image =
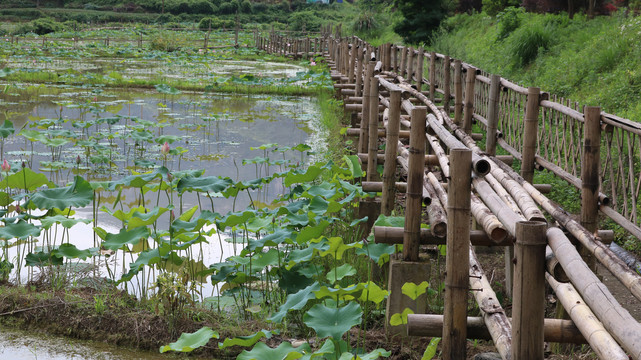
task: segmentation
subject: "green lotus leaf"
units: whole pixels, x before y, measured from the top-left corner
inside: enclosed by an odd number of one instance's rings
[[[283,342],[276,348],[271,348],[262,342],[258,342],[251,351],[244,351],[240,353],[236,359],[239,360],[262,360],[266,359],[273,360],[292,360],[301,358],[303,356],[303,352],[310,350],[309,344],[305,344],[295,348],[288,342]]]
[[[372,351],[366,354],[360,354],[356,355],[350,352],[345,352],[340,356],[339,360],[377,360],[383,357],[388,358],[391,354],[391,352],[381,348]]]
[[[140,240],[145,239],[149,236],[149,229],[146,227],[137,227],[129,230],[122,228],[118,234],[107,233],[106,240],[102,243],[102,247],[107,249],[116,250],[121,249],[124,245],[134,244],[138,243]]]
[[[415,300],[421,295],[426,293],[428,286],[429,288],[429,284],[426,280],[417,285],[412,282],[406,282],[402,287],[402,293],[409,297],[413,300]]]
[[[359,178],[363,176],[363,173],[361,165],[359,158],[355,155],[344,155],[343,158],[345,161],[347,165],[350,172],[352,178]]]
[[[245,336],[240,336],[233,338],[226,338],[223,343],[219,343],[219,348],[222,349],[233,346],[242,346],[247,347],[252,346],[261,339],[264,338],[268,339],[272,337],[272,332],[267,330],[262,330],[251,335]]]
[[[182,137],[173,135],[162,135],[157,137],[153,140],[158,144],[163,144],[167,141],[170,145],[171,144],[176,141],[182,139]]]
[[[43,251],[35,253],[28,253],[25,257],[25,262],[26,266],[38,266],[40,267],[48,265],[63,265],[63,258],[48,252],[41,252]]]
[[[285,176],[284,182],[285,186],[289,187],[290,186],[296,183],[301,183],[310,182],[314,180],[322,173],[327,169],[316,164],[311,166],[310,166],[304,171],[294,171]]]
[[[10,240],[11,239],[26,239],[30,237],[36,237],[40,235],[41,229],[34,225],[23,220],[19,220],[14,223],[6,223],[4,227],[0,227],[0,239]]]
[[[222,192],[234,183],[230,178],[212,177],[199,178],[191,177],[186,177],[180,179],[176,186],[178,192],[183,193],[186,191],[207,192],[214,193],[218,193]]]
[[[344,244],[343,239],[339,237],[332,237],[327,239],[329,240],[330,248],[326,251],[323,252],[319,255],[323,256],[329,255],[333,256],[336,260],[341,260],[344,252],[352,248],[360,248],[364,245],[359,242],[348,244]]]
[[[129,137],[133,140],[139,142],[150,142],[154,139],[154,135],[149,131],[144,129],[140,129],[129,133]]]
[[[375,222],[375,226],[399,227],[404,227],[405,222],[405,218],[401,216],[386,216],[382,214],[381,214]]]
[[[413,310],[409,308],[405,308],[402,313],[397,313],[393,314],[390,318],[390,325],[395,326],[407,324],[407,320],[408,314],[414,314]]]
[[[75,245],[66,243],[67,244],[62,244],[54,250],[52,250],[52,254],[59,257],[64,257],[72,259],[79,259],[84,260],[88,258],[98,254],[99,250],[98,248],[93,248],[82,250],[78,249]]]
[[[389,295],[389,291],[383,289],[379,287],[375,282],[370,281],[366,283],[365,282],[365,286],[359,298],[359,300],[363,302],[367,301],[371,301],[377,304],[379,304]]]
[[[14,201],[12,197],[7,193],[3,191],[0,191],[0,207],[5,207],[9,205]]]
[[[5,138],[6,138],[10,135],[15,133],[15,131],[14,126],[12,122],[6,119],[0,128],[0,137]]]
[[[396,252],[396,246],[380,243],[368,243],[364,244],[362,248],[355,250],[356,254],[362,255],[366,255],[374,261],[381,266],[386,263],[390,260],[390,256]]]
[[[49,209],[53,208],[64,209],[70,207],[82,207],[86,206],[92,202],[94,193],[92,188],[88,181],[77,175],[74,179],[74,183],[66,187],[56,188],[39,191],[31,196],[31,202],[41,209]]]
[[[44,185],[49,185],[54,186],[47,178],[44,174],[37,173],[28,168],[23,168],[23,169],[15,173],[5,177],[0,184],[0,188],[9,188],[32,191],[35,190]]]
[[[289,310],[300,310],[306,305],[309,300],[316,298],[314,292],[320,290],[320,285],[317,281],[311,285],[301,290],[294,294],[290,294],[287,298],[285,303],[281,305],[278,312],[272,315],[269,320],[273,322],[280,323],[286,315]]]
[[[159,93],[174,95],[180,94],[183,93],[179,90],[169,85],[165,84],[158,84],[154,86]]]
[[[219,334],[215,331],[208,327],[204,327],[193,333],[182,333],[177,341],[164,346],[160,347],[160,352],[163,353],[169,351],[190,352],[194,350],[207,344],[211,338],[219,339]]]
[[[317,336],[321,338],[330,337],[334,339],[341,339],[343,335],[354,326],[360,324],[363,312],[360,305],[355,302],[349,302],[346,306],[340,307],[328,307],[322,304],[317,304],[304,314],[303,320],[305,324],[316,331]]]
[[[435,338],[432,338],[425,351],[422,357],[421,356],[421,360],[429,360],[433,359],[436,354],[438,345],[442,338],[438,337],[433,337]]]
[[[44,229],[49,229],[54,224],[60,224],[67,229],[72,227],[78,223],[82,223],[87,224],[91,223],[93,221],[90,219],[81,219],[71,218],[60,214],[53,216],[47,216],[41,219],[41,224]]]
[[[282,254],[280,250],[273,248],[268,251],[259,253],[258,255],[254,257],[251,264],[252,268],[252,272],[262,272],[262,270],[268,266],[272,266],[277,265]]]
[[[325,286],[321,286],[319,290],[315,292],[316,298],[321,299],[328,297],[333,299],[350,300],[354,298],[356,294],[361,292],[365,288],[365,283],[361,283],[353,285],[346,287],[341,287],[337,285],[333,288]]]
[[[348,264],[343,264],[343,265],[336,267],[332,270],[331,270],[326,274],[326,278],[332,283],[342,280],[345,276],[351,276],[356,274],[356,269],[352,266]]]
[[[321,222],[313,226],[308,226],[302,229],[296,238],[296,242],[301,245],[306,244],[309,240],[317,238],[321,236],[325,229],[331,224],[326,220],[322,220]]]
[[[303,269],[309,266],[315,266],[311,264],[303,263],[305,264],[300,264],[294,267],[290,270],[280,267],[277,272],[280,277],[278,281],[278,286],[288,295],[299,291],[305,288],[313,283],[314,281],[312,278],[302,274],[299,270]]]

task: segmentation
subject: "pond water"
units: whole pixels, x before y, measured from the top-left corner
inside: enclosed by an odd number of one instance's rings
[[[202,170],[205,176],[229,177],[235,181],[244,181],[262,177],[297,166],[303,166],[325,152],[322,132],[319,127],[317,106],[313,98],[252,95],[237,95],[206,93],[160,93],[156,91],[115,91],[96,88],[53,87],[44,86],[14,86],[0,95],[0,124],[7,118],[14,124],[17,133],[8,137],[2,142],[2,155],[14,169],[20,169],[22,163],[35,171],[46,174],[49,180],[58,185],[68,184],[77,173],[90,181],[110,181],[120,179],[134,172],[145,172],[163,166],[171,172]],[[76,209],[76,218],[92,219],[97,216],[97,223],[77,224],[70,229],[52,231],[40,237],[37,246],[68,241],[81,250],[98,246],[100,241],[94,234],[93,227],[97,226],[112,234],[118,233],[122,227],[122,222],[103,211],[95,211],[103,206],[112,211],[119,209],[125,212],[144,203],[148,209],[173,205],[176,215],[195,206],[223,214],[242,210],[251,204],[267,204],[284,191],[282,180],[278,178],[258,189],[246,191],[228,199],[214,193],[208,198],[186,192],[180,199],[159,194],[142,198],[139,190],[126,188],[119,192],[99,191],[93,206]],[[195,250],[191,255],[201,266],[219,262],[241,250],[238,244],[226,241],[230,234],[218,234],[209,239],[209,243]],[[118,278],[136,257],[120,255],[109,258],[110,269],[93,259],[92,264],[100,266],[100,275]],[[155,275],[148,274],[147,280],[129,289],[140,296]],[[25,256],[25,248],[11,247],[10,258]],[[157,220],[166,227],[171,213],[167,213]],[[211,285],[205,285],[202,295],[214,293]],[[164,155],[160,148],[166,141],[171,151]],[[307,145],[301,150],[283,150],[300,144]],[[22,281],[34,274],[26,271],[19,275]]]
[[[19,360],[122,360],[137,360],[158,359],[160,354],[111,346],[95,341],[84,341],[73,339],[50,336],[35,332],[19,330],[2,326],[0,330],[0,358],[4,359]]]

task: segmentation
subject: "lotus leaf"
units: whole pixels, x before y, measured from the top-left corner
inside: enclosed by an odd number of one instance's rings
[[[362,310],[360,305],[355,302],[349,302],[346,306],[340,307],[328,307],[322,304],[316,304],[310,310],[306,312],[303,318],[304,323],[316,331],[317,336],[322,338],[331,337],[334,339],[341,339],[344,333],[350,330],[352,326],[360,324],[362,316]]]
[[[5,227],[0,227],[0,239],[10,240],[11,239],[26,239],[32,236],[36,237],[40,235],[41,229],[34,225],[23,220],[19,220],[14,223],[5,223]]]
[[[251,335],[245,336],[240,336],[233,338],[226,338],[223,343],[219,343],[219,348],[222,349],[233,346],[242,346],[246,347],[253,346],[259,340],[263,338],[269,339],[272,335],[272,332],[267,330],[262,330]]]
[[[251,351],[244,351],[240,353],[236,359],[239,360],[262,360],[266,359],[275,360],[292,360],[301,358],[303,355],[302,353],[310,350],[308,343],[295,348],[288,342],[283,342],[276,348],[271,348],[259,341]]]
[[[31,202],[41,209],[49,209],[53,208],[64,209],[70,207],[84,207],[91,203],[93,199],[93,190],[90,183],[79,176],[74,177],[74,183],[69,186],[65,187],[43,190],[36,193],[31,196]]]
[[[288,295],[285,303],[281,305],[278,312],[272,315],[269,320],[273,322],[280,323],[286,315],[289,310],[300,310],[306,305],[309,300],[316,298],[314,292],[320,290],[320,285],[317,281],[311,285],[297,292],[297,293]]]
[[[15,130],[12,122],[6,119],[0,128],[0,137],[5,138],[6,138],[10,135],[15,133]]]
[[[204,327],[199,330],[193,333],[183,333],[176,342],[171,343],[160,348],[160,352],[163,353],[171,350],[175,351],[184,352],[190,352],[194,350],[207,344],[211,338],[219,338],[219,334],[215,331],[208,327]]]

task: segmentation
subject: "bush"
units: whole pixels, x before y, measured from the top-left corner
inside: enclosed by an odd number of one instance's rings
[[[321,19],[316,16],[313,12],[309,11],[303,11],[294,13],[289,17],[289,21],[290,29],[294,31],[302,31],[304,26],[306,31],[319,31],[321,26]]]
[[[524,66],[535,60],[539,52],[546,50],[551,46],[552,35],[548,28],[543,27],[542,25],[537,23],[530,26],[520,28],[513,34],[510,48],[513,55],[513,60],[519,65]]]
[[[35,33],[39,35],[43,35],[54,32],[58,32],[62,31],[66,28],[60,23],[51,18],[42,18],[40,19],[34,20],[28,23],[29,31]]]
[[[156,34],[152,39],[150,45],[150,50],[157,50],[171,52],[179,50],[185,45],[185,40],[183,36],[179,32],[169,31],[163,31]]]
[[[497,39],[502,40],[506,38],[521,25],[521,17],[525,12],[523,8],[508,7],[497,15],[498,23],[498,34]]]
[[[239,10],[240,6],[240,4],[238,0],[233,0],[231,1],[222,3],[219,8],[219,13],[225,15],[234,14]]]
[[[159,15],[155,18],[154,22],[158,24],[161,24],[173,22],[178,22],[179,20],[177,16],[170,14],[166,13],[164,14]]]
[[[213,30],[220,29],[224,27],[228,29],[235,27],[235,21],[229,20],[220,19],[214,16],[210,17],[202,18],[198,25],[198,29],[202,31],[207,31],[211,28]]]
[[[240,6],[239,11],[243,13],[251,13],[252,11],[252,5],[250,1],[248,0],[243,0],[240,4]]]
[[[217,7],[207,0],[195,0],[191,5],[190,13],[195,14],[213,14],[218,10]]]
[[[491,16],[495,16],[508,7],[517,7],[520,5],[520,1],[516,0],[482,0],[482,8],[485,13]]]

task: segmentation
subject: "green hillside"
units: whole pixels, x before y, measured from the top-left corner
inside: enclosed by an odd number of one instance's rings
[[[456,15],[445,20],[440,30],[432,40],[432,47],[435,51],[459,58],[491,73],[495,73],[526,86],[538,86],[544,91],[587,105],[602,106],[603,110],[641,122],[641,21],[641,17],[626,16],[625,12],[619,12],[612,16],[600,16],[589,21],[584,15],[578,15],[571,19],[564,15],[526,13],[519,9],[509,8],[493,18],[483,13],[471,15]]]

